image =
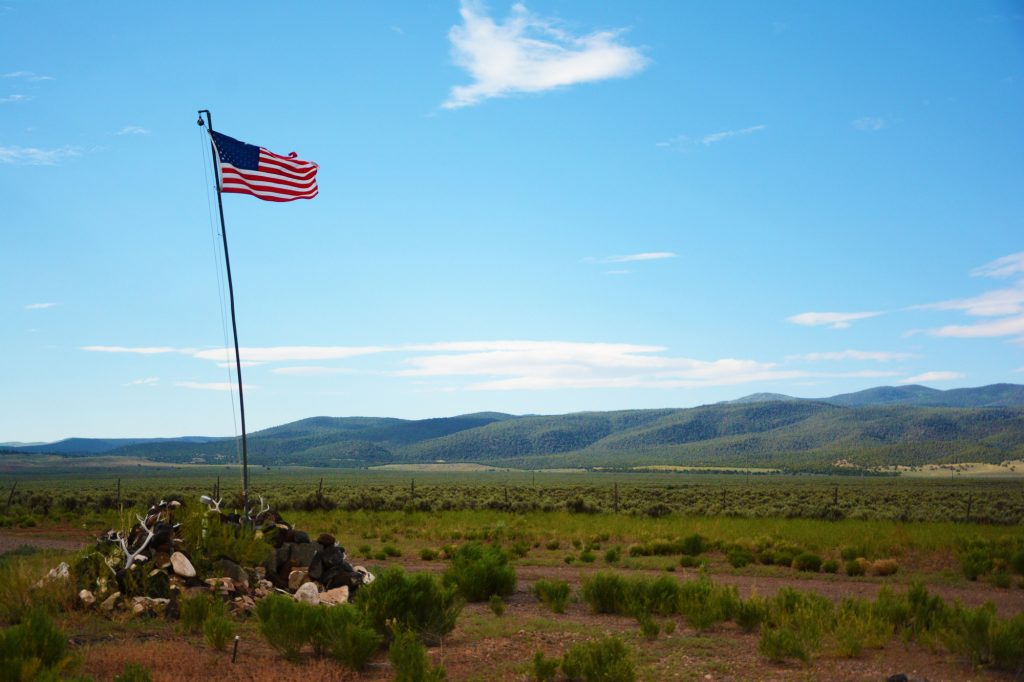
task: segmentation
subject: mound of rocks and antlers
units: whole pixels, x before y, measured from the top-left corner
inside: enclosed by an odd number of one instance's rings
[[[255,608],[256,601],[272,593],[288,594],[305,603],[332,605],[348,602],[362,585],[372,582],[375,577],[363,567],[350,565],[343,547],[327,532],[312,540],[307,533],[295,529],[260,498],[260,506],[246,514],[221,512],[221,502],[204,495],[199,500],[206,508],[188,512],[179,500],[162,501],[150,508],[127,533],[110,530],[98,538],[94,551],[85,555],[72,567],[62,564],[49,573],[48,579],[73,578],[78,581],[80,605],[87,608],[98,608],[101,612],[178,617],[178,599],[208,593],[227,601],[234,612],[243,616]],[[266,557],[252,565],[244,565],[241,555]],[[202,542],[209,537],[227,538],[227,545]],[[241,546],[243,551],[223,551]]]

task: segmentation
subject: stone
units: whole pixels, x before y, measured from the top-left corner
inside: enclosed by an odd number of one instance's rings
[[[307,542],[293,545],[291,552],[290,559],[295,562],[297,566],[304,567],[309,567],[316,555],[321,549],[319,545],[315,543]]]
[[[294,598],[300,602],[312,605],[319,605],[320,601],[320,595],[315,584],[310,582],[308,582],[301,585],[295,593]]]
[[[112,612],[117,605],[121,597],[121,593],[118,591],[113,593],[102,602],[100,606],[101,610],[108,612]]]
[[[309,581],[309,575],[307,569],[297,569],[290,572],[288,578],[288,586],[289,590],[295,591],[301,586]]]
[[[169,568],[171,565],[170,558],[170,554],[163,552],[156,552],[153,558],[153,562],[156,567],[163,569]]]
[[[363,578],[362,583],[365,584],[370,584],[375,580],[375,576],[371,573],[363,566],[355,566],[353,570],[358,573],[362,574]]]
[[[316,542],[324,547],[328,547],[332,546],[336,544],[336,540],[333,535],[327,533],[323,533],[318,536]]]
[[[220,559],[214,563],[214,569],[218,575],[232,579],[234,582],[242,584],[248,587],[249,581],[249,577],[245,570],[235,562],[225,559]]]
[[[65,562],[61,562],[58,566],[50,570],[46,576],[46,580],[62,580],[70,578],[69,565]]]
[[[241,596],[232,600],[232,607],[235,612],[241,614],[247,614],[256,609],[256,602],[251,597],[245,596]]]
[[[331,605],[347,603],[349,599],[349,589],[346,585],[323,592],[320,595],[321,603]]]
[[[294,542],[298,544],[305,544],[310,542],[310,539],[307,533],[303,531],[298,531],[293,529],[294,537]]]
[[[277,572],[281,570],[290,559],[292,544],[290,543],[285,543],[276,550],[274,571],[267,571],[270,572]]]
[[[147,599],[144,597],[133,597],[131,601],[131,609],[133,616],[140,616],[146,613],[148,609]]]
[[[170,599],[166,598],[149,598],[148,603],[150,608],[156,615],[164,615],[170,603]]]
[[[196,576],[196,571],[191,562],[183,553],[175,551],[170,557],[172,569],[176,575],[187,578],[191,578]]]
[[[79,601],[86,607],[91,607],[95,604],[96,600],[94,594],[90,591],[86,589],[82,589],[78,594]]]

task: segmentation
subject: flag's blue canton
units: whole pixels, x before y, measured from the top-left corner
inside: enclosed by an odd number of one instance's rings
[[[211,131],[221,163],[228,163],[238,169],[247,170],[259,170],[260,148],[240,141],[220,133]]]

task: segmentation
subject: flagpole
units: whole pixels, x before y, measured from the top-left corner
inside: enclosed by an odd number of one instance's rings
[[[215,148],[211,136],[211,151],[217,188],[217,197],[227,276],[236,365],[241,425],[242,459],[242,493],[243,523],[248,517],[248,500],[247,438],[246,431],[242,377],[231,270],[223,207],[219,167]],[[197,123],[200,127],[204,125],[203,114],[206,118],[205,124],[209,132],[213,132],[212,123],[212,113],[208,110],[198,110],[199,118]]]

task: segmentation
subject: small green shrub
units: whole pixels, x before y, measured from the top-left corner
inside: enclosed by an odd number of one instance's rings
[[[151,682],[152,678],[147,668],[140,664],[134,663],[127,663],[122,672],[113,678],[113,682]]]
[[[567,678],[584,682],[634,682],[636,675],[631,653],[626,645],[616,637],[607,637],[600,640],[574,645],[564,656],[562,662],[562,669]]]
[[[991,583],[998,588],[1006,589],[1012,587],[1012,580],[1010,575],[1003,571],[992,574]]]
[[[681,567],[688,568],[698,567],[701,563],[701,559],[697,557],[683,554],[681,557],[679,563]]]
[[[644,613],[637,616],[642,636],[646,639],[652,641],[657,638],[661,630],[660,625],[648,614]]]
[[[531,674],[531,679],[535,682],[553,682],[556,676],[559,665],[559,659],[547,659],[542,652],[539,651],[534,654],[532,661]]]
[[[759,627],[766,617],[767,607],[763,599],[752,596],[748,599],[740,601],[737,607],[735,617],[736,623],[746,632],[753,632]]]
[[[0,632],[0,679],[13,682],[23,680],[50,679],[54,680],[61,679],[62,673],[70,672],[76,661],[69,656],[67,649],[67,641],[64,635],[54,624],[42,609],[38,608],[27,614],[20,624],[9,628]]]
[[[728,562],[735,568],[742,568],[754,562],[754,556],[749,550],[742,548],[734,548],[728,552],[727,558]]]
[[[609,564],[614,564],[620,561],[621,557],[621,547],[616,546],[608,549],[605,553],[604,558],[605,562]]]
[[[586,563],[591,563],[595,561],[596,555],[590,549],[586,549],[580,553],[579,558],[582,561]]]
[[[386,561],[388,558],[387,552],[380,550],[373,554],[372,558],[376,561]]]
[[[225,650],[228,642],[234,635],[235,629],[233,624],[228,618],[219,615],[215,615],[206,619],[202,626],[204,637],[207,643],[215,649],[221,651]]]
[[[508,596],[514,592],[516,581],[515,569],[510,565],[508,555],[499,547],[472,542],[460,546],[452,558],[452,565],[445,574],[445,582],[456,586],[467,600],[476,602],[488,600],[491,595]]]
[[[545,548],[552,551],[560,549],[560,543],[557,539],[548,541],[545,545]]]
[[[798,631],[788,628],[763,628],[759,641],[759,650],[763,655],[771,660],[780,662],[788,658],[796,658],[806,663],[811,660],[811,652],[807,644],[801,637]]]
[[[839,562],[834,559],[830,559],[824,561],[821,566],[822,572],[827,573],[834,574],[838,573],[839,567]]]
[[[368,544],[364,544],[359,546],[357,551],[359,555],[367,558],[371,558],[373,553],[372,547]]]
[[[288,660],[297,661],[301,650],[311,639],[317,625],[316,619],[307,615],[306,608],[312,608],[284,595],[272,594],[257,602],[255,611],[258,618],[260,632],[270,646],[278,651]]]
[[[202,631],[204,623],[213,616],[225,616],[225,610],[223,602],[208,594],[203,593],[192,596],[182,597],[179,602],[180,624],[180,629],[187,633],[197,633]]]
[[[489,603],[489,608],[494,614],[494,615],[499,617],[503,616],[506,610],[506,605],[502,598],[499,595],[495,594],[491,596]]]
[[[531,590],[536,598],[550,608],[553,613],[564,613],[571,591],[568,581],[540,579],[534,583]]]
[[[401,551],[393,545],[389,544],[383,545],[382,551],[386,556],[390,558],[394,558],[401,557],[402,555]]]
[[[388,652],[388,658],[394,669],[395,674],[394,682],[440,682],[447,679],[445,669],[441,666],[431,666],[427,657],[426,649],[415,634],[407,631],[399,631],[395,633]]]
[[[314,649],[355,670],[362,671],[383,642],[383,636],[377,633],[367,621],[367,616],[354,605],[342,604],[329,607],[324,606],[310,607],[310,611],[317,613],[317,628],[312,634]]]
[[[356,594],[355,603],[366,615],[369,623],[377,632],[386,637],[391,633],[387,623],[392,620],[399,629],[413,631],[429,643],[437,641],[453,629],[463,604],[455,586],[444,586],[432,575],[425,573],[406,574],[401,568],[395,567],[383,570],[373,582],[361,588]]]
[[[581,591],[581,597],[591,608],[597,614],[611,614],[624,613],[624,606],[626,598],[627,587],[625,579],[618,574],[599,572],[591,576],[583,579]]]
[[[680,544],[681,553],[688,556],[697,556],[703,553],[709,547],[707,540],[701,534],[696,533],[683,539]]]
[[[865,574],[866,570],[866,562],[855,558],[847,561],[845,567],[845,571],[848,576],[861,576]]]
[[[420,552],[420,556],[421,560],[427,561],[431,561],[435,560],[438,556],[438,552],[436,550],[429,548],[423,548]]]
[[[975,581],[980,577],[990,572],[993,566],[993,561],[991,555],[986,551],[980,548],[971,550],[961,557],[961,563],[962,569],[966,578],[971,581]]]
[[[564,562],[568,565],[570,565],[575,562],[575,556],[571,555],[566,555],[564,558]]]
[[[700,632],[706,631],[718,623],[731,619],[737,612],[740,602],[735,587],[714,585],[705,575],[697,580],[682,583],[678,604],[679,611],[686,619],[690,625]]]
[[[797,570],[807,572],[817,572],[821,569],[822,560],[820,556],[810,552],[804,552],[793,558],[792,567]]]

